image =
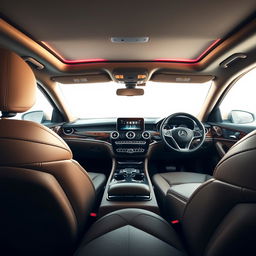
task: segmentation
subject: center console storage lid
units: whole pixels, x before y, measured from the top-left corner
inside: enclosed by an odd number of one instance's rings
[[[136,196],[141,197],[150,198],[150,189],[148,185],[146,184],[135,183],[131,183],[127,182],[129,183],[118,183],[110,184],[108,192],[108,196],[110,200],[113,197],[133,197],[131,196],[138,197]]]

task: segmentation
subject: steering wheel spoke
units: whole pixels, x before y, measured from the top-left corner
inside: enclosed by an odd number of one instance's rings
[[[190,150],[191,145],[195,138],[196,137],[192,137],[190,141],[189,140],[185,147],[186,150]]]
[[[163,131],[162,132],[165,137],[173,138],[172,137],[172,130],[170,129],[163,129]]]
[[[182,149],[174,138],[172,136],[170,137],[177,150],[182,150]]]
[[[194,134],[194,139],[199,139],[203,137],[203,135],[201,131],[199,130],[193,130]]]

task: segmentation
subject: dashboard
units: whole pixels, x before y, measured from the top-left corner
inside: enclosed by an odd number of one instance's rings
[[[160,119],[154,118],[108,118],[104,119],[91,119],[77,120],[76,122],[64,124],[60,129],[59,134],[68,144],[76,142],[87,144],[92,143],[103,144],[109,148],[116,157],[142,156],[147,154],[149,146],[153,142],[161,140],[157,125]]]
[[[86,170],[97,172],[109,173],[113,165],[113,161],[142,161],[147,160],[150,164],[150,168],[155,168],[165,171],[167,167],[172,170],[173,166],[188,164],[190,158],[193,164],[197,157],[200,161],[205,160],[207,166],[212,163],[212,155],[214,155],[214,145],[219,142],[223,143],[225,151],[239,139],[243,137],[245,133],[226,127],[220,127],[213,123],[203,123],[206,131],[205,141],[202,146],[202,150],[195,154],[186,156],[186,160],[184,163],[184,156],[169,149],[165,144],[160,133],[161,125],[165,119],[159,118],[98,118],[96,119],[79,119],[74,122],[58,124],[55,124],[50,128],[60,136],[66,142],[73,152],[74,159],[78,161]],[[168,129],[183,127],[196,130],[197,128],[193,121],[179,117],[171,120],[166,125]],[[237,139],[232,138],[237,135]]]
[[[162,139],[160,133],[160,127],[164,119],[156,118],[124,118],[120,117],[118,118],[90,119],[81,119],[71,123],[67,123],[62,126],[59,133],[67,143],[76,141],[82,143],[104,143],[110,149],[112,154],[116,157],[133,157],[135,156],[142,157],[148,154],[149,148],[157,143],[162,143]],[[183,127],[191,129],[196,129],[196,125],[194,121],[183,117],[179,117],[172,120],[166,126],[170,129],[178,127]],[[207,125],[205,125],[206,129]]]

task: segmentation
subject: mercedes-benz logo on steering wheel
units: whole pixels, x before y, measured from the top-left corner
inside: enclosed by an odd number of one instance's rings
[[[187,136],[187,132],[184,130],[180,130],[179,132],[178,130],[178,135],[181,137],[186,137]]]

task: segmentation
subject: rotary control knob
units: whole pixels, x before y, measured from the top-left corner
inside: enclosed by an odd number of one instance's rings
[[[135,137],[135,133],[132,131],[128,131],[126,134],[126,138],[129,139],[134,139]]]
[[[116,131],[115,131],[111,133],[110,137],[113,139],[118,139],[119,137],[119,133]]]
[[[142,138],[148,140],[146,139],[150,139],[151,135],[149,132],[145,131],[142,133]]]

